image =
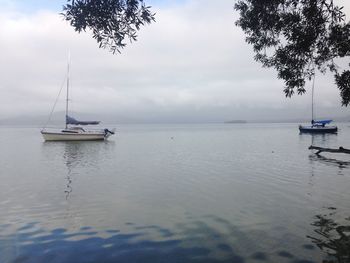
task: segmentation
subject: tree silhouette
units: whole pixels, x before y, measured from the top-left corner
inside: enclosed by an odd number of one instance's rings
[[[283,79],[285,84],[284,92],[287,97],[291,97],[296,91],[299,95],[305,93],[305,80],[311,79],[317,69],[324,73],[328,70],[334,73],[336,84],[340,90],[340,95],[342,99],[342,105],[348,106],[350,102],[350,70],[340,69],[335,62],[336,58],[350,57],[350,23],[345,21],[345,15],[342,7],[334,5],[333,0],[268,0],[264,1],[256,0],[239,0],[235,5],[235,9],[239,11],[241,17],[236,21],[236,25],[240,26],[246,35],[246,41],[253,46],[255,54],[255,60],[261,62],[264,67],[274,67],[278,73],[278,78]]]
[[[100,48],[107,48],[113,53],[118,52],[126,45],[125,41],[128,40],[131,42],[137,40],[137,32],[141,26],[148,24],[155,20],[155,14],[151,13],[149,6],[146,6],[143,0],[67,0],[67,4],[63,8],[62,14],[67,21],[69,21],[76,31],[80,32],[90,29]]]

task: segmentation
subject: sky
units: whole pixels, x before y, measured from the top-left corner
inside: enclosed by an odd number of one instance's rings
[[[0,0],[0,50],[1,54],[0,73],[0,120],[21,116],[47,116],[50,112],[60,89],[64,82],[66,74],[68,51],[71,55],[71,75],[70,109],[78,114],[100,115],[118,122],[217,122],[240,119],[251,121],[262,120],[266,121],[307,119],[311,114],[311,83],[307,83],[307,94],[286,99],[283,92],[283,82],[276,77],[277,73],[272,69],[262,68],[260,64],[254,61],[252,49],[245,41],[241,29],[233,25],[239,14],[233,10],[234,0],[211,1],[207,0],[152,0],[146,1],[156,14],[156,22],[139,30],[137,41],[127,45],[120,54],[114,55],[107,50],[99,49],[97,44],[89,32],[78,34],[59,14],[65,1],[54,0],[50,1],[42,0],[21,1],[17,0]],[[340,97],[331,74],[322,75],[318,74],[316,78],[315,108],[316,116],[330,118],[350,116],[349,108],[341,107]],[[345,13],[350,17],[350,3],[346,0],[339,0],[335,2],[345,6]],[[55,110],[64,111],[64,96],[60,97]]]

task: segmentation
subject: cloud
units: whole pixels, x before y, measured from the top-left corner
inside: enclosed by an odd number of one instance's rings
[[[233,1],[204,1],[194,0],[175,5],[154,6],[157,22],[142,29],[139,33],[138,41],[127,46],[120,55],[113,55],[105,50],[99,49],[89,33],[77,34],[56,12],[41,9],[37,12],[24,13],[12,10],[0,13],[0,48],[3,63],[0,63],[0,119],[23,114],[45,114],[49,112],[66,74],[67,52],[71,51],[71,108],[75,111],[114,114],[148,119],[151,115],[156,119],[180,119],[207,120],[242,117],[253,119],[257,116],[257,111],[268,112],[267,118],[273,119],[273,113],[278,110],[286,113],[290,119],[301,111],[309,108],[309,96],[296,96],[291,99],[285,99],[283,92],[283,83],[276,78],[276,72],[263,68],[253,60],[252,48],[244,42],[244,35],[234,24],[237,15],[233,11]],[[321,76],[317,84],[317,96],[322,107],[335,109],[334,114],[345,113],[340,107],[339,93],[334,85],[332,75]],[[63,97],[56,108],[64,110],[64,102]]]

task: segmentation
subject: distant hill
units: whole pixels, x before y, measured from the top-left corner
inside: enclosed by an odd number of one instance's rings
[[[247,121],[245,120],[229,120],[231,121],[226,121],[223,123],[234,124],[240,124],[247,123]]]

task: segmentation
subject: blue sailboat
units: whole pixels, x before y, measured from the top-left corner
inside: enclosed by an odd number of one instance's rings
[[[333,121],[331,120],[312,120],[310,126],[307,126],[299,125],[299,131],[303,133],[336,133],[338,130],[337,126],[329,126],[327,125]]]
[[[299,131],[302,133],[337,133],[338,129],[337,126],[329,126],[329,125],[332,121],[331,119],[323,120],[315,120],[314,117],[314,88],[315,76],[314,76],[312,88],[312,112],[311,125],[306,126],[302,125],[299,125]]]

